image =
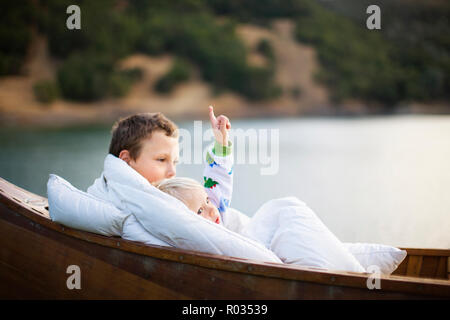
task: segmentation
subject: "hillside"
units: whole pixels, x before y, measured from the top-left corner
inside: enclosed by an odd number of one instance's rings
[[[24,65],[23,75],[0,78],[0,120],[6,124],[15,124],[61,125],[78,123],[103,122],[109,123],[119,116],[134,112],[148,112],[161,111],[175,119],[192,119],[204,118],[207,106],[211,104],[215,105],[218,113],[225,113],[231,117],[250,117],[270,115],[285,116],[309,113],[330,113],[327,90],[312,79],[317,69],[317,64],[314,48],[298,43],[293,36],[294,23],[286,19],[274,21],[271,29],[249,24],[240,24],[235,31],[249,50],[248,61],[250,65],[265,65],[267,59],[256,50],[257,44],[263,39],[269,40],[274,50],[276,63],[275,80],[283,90],[280,97],[266,101],[252,101],[241,95],[229,91],[216,94],[210,84],[201,79],[197,71],[191,79],[176,86],[174,90],[168,94],[157,93],[154,88],[155,82],[169,70],[174,60],[174,56],[167,54],[157,57],[141,54],[134,54],[124,58],[117,64],[121,68],[127,69],[138,68],[142,70],[142,78],[133,84],[127,95],[121,98],[105,99],[99,102],[74,102],[58,99],[50,104],[44,104],[37,101],[33,93],[33,83],[40,80],[55,78],[57,61],[50,57],[45,36],[35,34]]]
[[[447,1],[379,0],[382,8],[382,30],[368,30],[365,26],[367,0],[344,0],[338,3],[322,0],[176,0],[172,1],[112,0],[79,0],[82,14],[82,29],[70,31],[66,26],[67,8],[71,0],[34,0],[30,2],[1,2],[0,10],[4,15],[0,22],[0,123],[12,125],[21,124],[62,125],[71,123],[108,122],[131,112],[162,111],[174,118],[187,119],[203,117],[205,107],[213,103],[218,111],[234,117],[251,117],[303,115],[352,115],[410,113],[450,113],[450,76],[449,23],[450,6]]]

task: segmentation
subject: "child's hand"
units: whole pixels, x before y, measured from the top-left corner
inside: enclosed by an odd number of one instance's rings
[[[229,120],[226,116],[222,115],[216,118],[214,114],[213,106],[209,106],[209,116],[212,128],[213,129],[216,141],[224,146],[228,146],[228,131],[231,127],[230,121]]]

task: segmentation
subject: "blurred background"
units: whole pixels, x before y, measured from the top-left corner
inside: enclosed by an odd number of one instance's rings
[[[56,173],[84,191],[100,175],[109,144],[111,125],[119,118],[133,113],[161,111],[183,128],[193,131],[193,120],[207,120],[207,105],[214,105],[216,114],[226,114],[231,120],[233,129],[279,129],[280,170],[274,175],[260,175],[260,164],[239,164],[235,166],[235,189],[232,206],[251,216],[266,201],[275,197],[296,196],[306,202],[339,239],[349,242],[374,242],[407,247],[450,248],[450,2],[443,0],[380,0],[375,2],[367,0],[185,0],[161,1],[136,0],[19,0],[0,2],[0,177],[44,197],[49,173]],[[375,3],[381,8],[381,30],[368,30],[366,8]],[[74,3],[81,8],[81,30],[68,30],[66,9]],[[203,165],[180,164],[177,174],[201,180]]]

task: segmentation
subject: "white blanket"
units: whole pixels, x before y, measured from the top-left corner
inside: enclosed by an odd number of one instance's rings
[[[184,249],[257,260],[282,263],[279,258],[272,252],[259,243],[203,218],[190,211],[182,202],[152,186],[148,181],[123,161],[112,155],[108,155],[105,160],[103,173],[88,190],[89,194],[112,203],[120,210],[130,214],[124,222],[122,237],[131,240],[160,245],[166,245]],[[236,223],[236,219],[234,222],[236,230],[243,228],[242,224]]]
[[[306,204],[294,197],[271,200],[262,206],[251,219],[231,208],[226,211],[228,224],[224,226],[216,224],[193,213],[181,201],[155,188],[143,177],[123,161],[109,154],[105,160],[103,173],[88,190],[89,194],[112,203],[126,215],[123,225],[122,237],[129,240],[202,252],[263,261],[293,264],[327,269],[360,272],[366,272],[355,258],[327,228]]]
[[[288,197],[268,201],[257,211],[243,229],[242,234],[263,244],[277,255],[284,263],[326,269],[357,272],[362,272],[366,271],[357,260],[345,247],[341,242],[322,222],[319,218],[306,204],[295,197]]]

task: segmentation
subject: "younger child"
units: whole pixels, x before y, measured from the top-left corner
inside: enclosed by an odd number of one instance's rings
[[[154,185],[159,189],[183,202],[192,212],[201,216],[215,223],[220,224],[221,222],[220,215],[218,209],[210,200],[202,185],[196,181],[192,179],[184,177],[177,177],[170,179],[166,179]]]
[[[207,164],[204,170],[204,186],[192,179],[188,178],[178,178],[166,179],[154,185],[162,191],[168,193],[184,203],[193,212],[220,225],[226,217],[224,214],[230,203],[232,194],[233,174],[233,158],[231,154],[232,144],[229,140],[228,133],[231,126],[229,119],[222,115],[216,118],[212,106],[209,106],[209,113],[210,121],[214,132],[215,140],[214,145],[210,147],[206,154],[206,160]]]

